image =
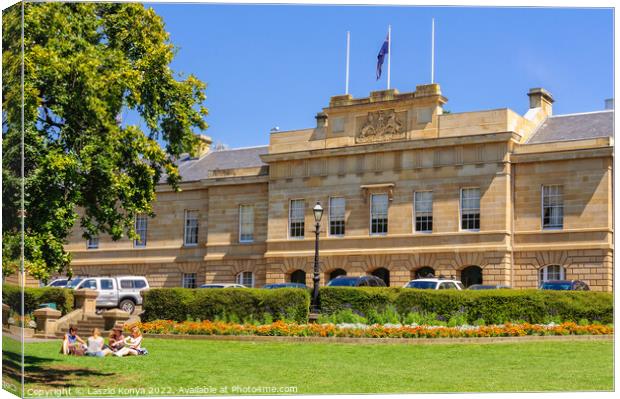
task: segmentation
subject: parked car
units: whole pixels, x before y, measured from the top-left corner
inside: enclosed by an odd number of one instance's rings
[[[62,279],[57,279],[53,280],[45,286],[47,287],[62,288],[66,288],[69,281],[69,279],[65,278],[60,278]]]
[[[304,289],[308,287],[305,284],[301,283],[275,283],[271,284],[267,284],[262,288],[268,289],[289,288],[300,288]]]
[[[386,287],[385,282],[381,278],[371,275],[364,276],[359,276],[355,277],[351,276],[339,276],[331,280],[327,285],[333,287]]]
[[[412,280],[404,286],[404,288],[425,289],[437,290],[442,289],[447,289],[464,290],[465,288],[462,282],[458,280],[454,279],[436,278],[424,278]]]
[[[119,276],[117,277],[84,277],[73,279],[68,283],[67,288],[78,289],[90,289],[97,290],[99,294],[96,301],[97,309],[116,308],[117,307],[131,314],[134,312],[137,305],[141,305],[143,300],[140,291],[150,288],[147,279],[142,276]]]
[[[585,291],[589,291],[590,289],[587,283],[579,280],[554,280],[552,281],[547,281],[542,283],[539,289],[546,290],[564,290]]]
[[[248,288],[245,286],[240,284],[228,283],[224,283],[218,284],[212,283],[210,284],[204,284],[199,287],[200,288],[213,288],[217,289],[228,288]]]
[[[498,284],[475,284],[470,286],[466,289],[473,290],[480,290],[499,289],[510,289],[511,287],[506,285]]]

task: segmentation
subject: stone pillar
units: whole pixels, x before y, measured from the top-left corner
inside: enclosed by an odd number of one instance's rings
[[[97,290],[85,289],[79,289],[74,292],[74,296],[75,308],[81,308],[84,314],[96,314],[96,301],[98,294]]]
[[[125,323],[129,319],[130,315],[129,313],[124,311],[116,308],[105,311],[102,315],[104,319],[104,330],[110,330],[119,322]]]
[[[40,308],[33,312],[37,326],[37,331],[43,332],[47,336],[51,336],[55,334],[56,330],[56,322],[61,316],[61,312],[57,310],[50,308]]]
[[[2,306],[2,325],[7,327],[8,323],[9,314],[10,310],[10,306],[6,304],[3,303]]]

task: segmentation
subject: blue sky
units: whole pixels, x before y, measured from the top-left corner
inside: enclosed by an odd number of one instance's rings
[[[278,125],[282,131],[315,126],[314,115],[328,104],[330,96],[344,94],[346,30],[351,31],[350,93],[355,97],[365,97],[373,90],[386,88],[385,75],[379,82],[375,81],[376,55],[387,32],[387,24],[392,24],[392,86],[401,92],[414,91],[416,85],[430,82],[431,17],[436,21],[436,61],[435,80],[449,100],[445,108],[457,112],[508,107],[522,114],[527,110],[529,88],[542,86],[552,92],[556,101],[553,108],[556,114],[602,110],[606,98],[613,97],[613,11],[608,9],[412,7],[344,6],[260,6],[185,4],[149,4],[162,16],[173,43],[180,48],[172,66],[175,71],[194,74],[208,84],[206,105],[210,112],[206,134],[234,148],[267,144],[270,129]]]

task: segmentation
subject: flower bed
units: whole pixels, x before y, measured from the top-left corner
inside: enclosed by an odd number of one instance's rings
[[[613,327],[595,324],[582,326],[571,322],[544,325],[527,323],[484,326],[462,326],[456,327],[413,325],[365,325],[307,324],[287,323],[280,321],[264,325],[242,324],[206,321],[194,322],[178,322],[162,320],[138,324],[143,332],[151,334],[227,335],[283,336],[312,337],[388,338],[460,338],[493,337],[535,336],[550,335],[608,335],[613,334]]]

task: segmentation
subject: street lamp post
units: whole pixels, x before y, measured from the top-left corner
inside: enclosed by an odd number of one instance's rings
[[[318,200],[316,204],[313,208],[313,212],[315,221],[315,255],[314,259],[313,282],[313,291],[311,307],[313,313],[318,313],[319,309],[319,283],[320,279],[319,270],[319,239],[320,223],[323,213],[323,208]]]

